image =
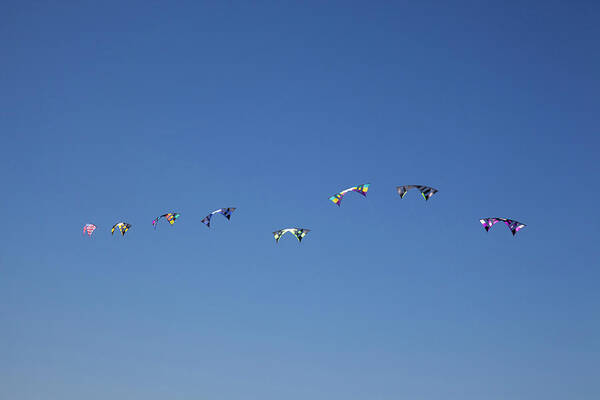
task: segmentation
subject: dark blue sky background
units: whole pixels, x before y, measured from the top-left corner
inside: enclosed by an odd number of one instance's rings
[[[0,13],[0,173],[4,218],[0,238],[0,398],[23,400],[185,399],[348,400],[411,398],[417,400],[600,399],[600,357],[598,215],[599,10],[598,2],[344,2],[88,2],[5,2]],[[503,224],[485,233],[477,219],[490,216],[512,217],[529,225],[514,237]],[[427,184],[440,190],[428,203],[414,190],[401,200],[394,190],[400,184]],[[326,199],[338,190],[370,181],[368,198],[349,193],[339,209]],[[270,232],[291,225],[312,229],[301,245],[290,235],[276,245]],[[212,209],[238,206],[230,222],[218,215],[210,231],[199,221]],[[151,219],[170,210],[183,214],[175,225],[152,230]],[[110,236],[110,227],[121,219],[134,225],[125,237]],[[87,221],[99,226],[91,241],[80,232]]]

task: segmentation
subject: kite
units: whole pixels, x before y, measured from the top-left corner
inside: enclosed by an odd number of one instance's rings
[[[210,228],[211,217],[216,214],[221,214],[230,221],[231,215],[236,209],[236,208],[231,207],[229,208],[223,208],[216,210],[212,212],[200,221],[203,223],[209,228]]]
[[[125,234],[132,225],[128,223],[120,222],[119,222],[112,227],[111,234],[113,234],[114,236],[115,229],[118,228],[122,235],[123,237]]]
[[[97,227],[93,224],[86,224],[83,228],[83,234],[87,233],[90,237]]]
[[[366,197],[367,192],[369,188],[369,183],[357,186],[346,189],[330,197],[329,200],[333,202],[335,204],[339,206],[340,206],[344,195],[349,192],[353,191],[361,194]]]
[[[403,198],[409,189],[415,188],[421,191],[421,193],[425,200],[427,200],[435,194],[438,190],[431,187],[420,185],[406,185],[402,186],[397,186],[397,191],[401,198]]]
[[[301,242],[305,235],[310,231],[309,229],[297,228],[285,228],[287,229],[282,229],[278,231],[273,232],[274,237],[277,243],[280,238],[287,232],[289,232],[295,236],[299,240],[297,241]]]
[[[503,222],[508,226],[514,237],[517,232],[521,229],[526,226],[526,225],[519,222],[511,219],[501,218],[491,217],[493,218],[486,218],[480,219],[480,221],[486,231],[487,232],[495,223],[499,222]]]
[[[179,213],[168,213],[160,216],[154,219],[152,222],[154,229],[156,229],[158,221],[162,218],[164,218],[172,225],[173,225],[175,221],[180,215]]]

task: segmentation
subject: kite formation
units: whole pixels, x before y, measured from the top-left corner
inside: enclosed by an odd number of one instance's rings
[[[510,230],[514,236],[521,229],[527,225],[512,219],[499,217],[481,218],[480,222],[486,231],[489,231],[492,226],[498,222],[504,222]],[[403,185],[396,188],[397,192],[402,199],[410,189],[415,189],[419,190],[426,201],[439,191],[429,186],[421,185]],[[358,186],[351,187],[335,194],[328,199],[339,207],[344,196],[350,192],[356,192],[366,197],[370,184],[366,183]],[[296,237],[300,243],[305,236],[311,229],[299,228],[298,227],[281,229],[273,232],[276,244],[284,234],[288,232]],[[231,219],[232,214],[236,209],[235,207],[219,208],[211,212],[200,221],[210,229],[211,223],[211,218],[216,214],[222,214],[227,220]],[[181,214],[176,212],[170,212],[157,217],[151,222],[155,230],[158,224],[161,219],[168,221],[170,225],[174,224]],[[123,237],[133,225],[125,222],[118,222],[111,229],[112,236],[117,228]],[[94,232],[97,228],[94,224],[88,223],[83,226],[83,234],[91,237]]]

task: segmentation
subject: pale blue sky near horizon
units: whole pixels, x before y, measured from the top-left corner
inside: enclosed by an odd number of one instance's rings
[[[5,227],[0,232],[0,398],[19,400],[124,399],[316,400],[411,399],[420,400],[599,399],[600,329],[598,182],[600,64],[598,2],[362,2],[90,2],[4,2],[0,14],[0,174]],[[528,225],[515,236],[500,223],[486,234],[478,220],[490,216],[508,216]],[[426,184],[440,189],[427,203],[415,190],[401,200],[394,189],[401,184]],[[346,187],[371,182],[367,198],[350,193],[338,209],[327,198]],[[312,229],[301,244],[288,235],[276,244],[270,232],[289,225]],[[219,207],[238,207],[230,221],[216,215],[210,231],[199,220]],[[182,213],[175,225],[152,228],[152,218],[171,210]],[[121,219],[134,225],[125,237],[110,235],[110,227]],[[83,236],[81,229],[88,221],[99,226],[92,239]]]

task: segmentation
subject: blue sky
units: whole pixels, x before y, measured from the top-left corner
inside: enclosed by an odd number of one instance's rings
[[[475,2],[176,2],[81,2],[4,4],[0,19],[0,107],[2,206],[5,215],[0,244],[0,397],[19,400],[50,399],[316,399],[597,399],[600,355],[598,217],[595,206],[598,196],[599,6],[593,2],[503,2],[492,5]],[[514,237],[502,224],[485,233],[477,219],[489,216],[509,216],[529,225]],[[347,195],[340,209],[326,199],[338,190],[370,181],[369,196]],[[400,200],[394,186],[425,183],[440,190],[429,202],[413,191]],[[301,245],[290,235],[276,245],[270,232],[290,225],[312,229]],[[238,206],[230,222],[216,217],[211,231],[199,222],[212,209]],[[183,214],[175,225],[152,230],[151,219],[170,210]],[[134,225],[125,237],[110,237],[110,227],[121,219]],[[91,241],[80,234],[87,221],[99,226]]]

